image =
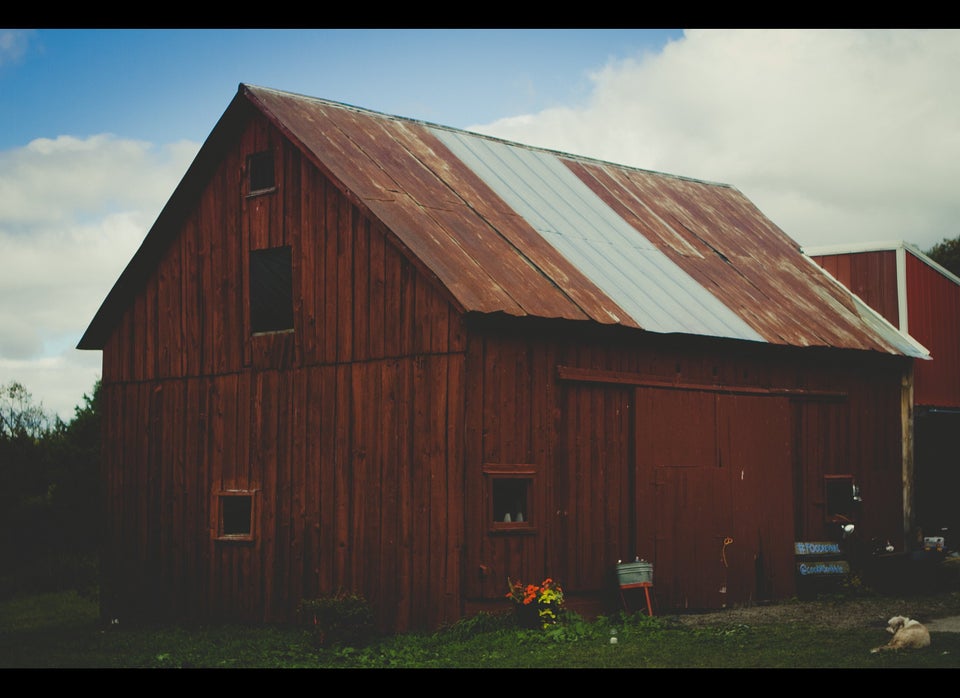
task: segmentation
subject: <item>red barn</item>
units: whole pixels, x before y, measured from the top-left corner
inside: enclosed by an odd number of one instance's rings
[[[833,516],[846,512],[867,532],[904,540],[903,478],[910,466],[909,391],[913,360],[926,352],[822,271],[736,188],[536,148],[276,90],[242,85],[78,344],[103,351],[105,541],[101,598],[103,617],[221,619],[267,622],[292,620],[300,600],[347,589],[365,595],[385,631],[431,628],[503,603],[508,579],[559,579],[572,604],[602,604],[615,597],[611,574],[619,559],[651,561],[659,608],[708,608],[792,595],[795,590],[794,540],[826,538]],[[864,500],[854,514],[853,484]]]
[[[933,537],[943,528],[955,532],[960,531],[960,512],[956,504],[956,494],[960,489],[960,316],[960,279],[914,246],[903,241],[808,248],[805,252],[894,325],[909,334],[929,350],[932,360],[917,363],[914,378],[915,477],[914,518],[917,527]]]

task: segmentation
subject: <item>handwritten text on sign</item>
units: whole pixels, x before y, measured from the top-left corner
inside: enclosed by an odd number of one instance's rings
[[[795,544],[795,555],[841,555],[841,550],[838,542],[805,542],[797,541]]]
[[[849,573],[850,569],[849,564],[845,561],[814,561],[814,562],[797,563],[797,570],[801,576],[818,576],[845,575]]]

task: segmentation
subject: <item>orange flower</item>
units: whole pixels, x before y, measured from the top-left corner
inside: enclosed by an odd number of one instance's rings
[[[524,623],[529,622],[526,609],[537,610],[536,621],[542,629],[559,622],[559,618],[564,608],[564,597],[562,588],[553,578],[547,577],[539,585],[525,584],[519,581],[515,582],[508,577],[508,592],[506,596],[520,609],[524,609]]]

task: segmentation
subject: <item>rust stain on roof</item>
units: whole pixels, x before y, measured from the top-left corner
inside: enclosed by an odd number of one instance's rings
[[[600,164],[569,163],[580,178],[622,216],[630,221],[694,279],[737,311],[768,342],[796,345],[857,346],[886,352],[893,348],[862,321],[860,310],[850,296],[806,263],[797,245],[734,188],[688,180],[667,178],[661,175]]]

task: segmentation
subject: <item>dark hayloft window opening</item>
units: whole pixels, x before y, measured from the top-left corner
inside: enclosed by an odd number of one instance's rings
[[[825,476],[826,512],[827,518],[841,517],[850,520],[856,520],[856,506],[859,498],[852,476]]]
[[[219,494],[219,514],[218,537],[226,539],[253,540],[254,502],[253,493],[235,493],[231,492]]]
[[[273,332],[290,330],[294,327],[292,290],[291,247],[286,246],[274,248],[250,251],[250,320],[252,333]]]
[[[492,481],[493,513],[495,523],[530,523],[529,490],[530,483],[529,479],[511,478],[502,479],[498,478]]]
[[[247,165],[249,180],[249,192],[252,193],[271,189],[275,187],[274,160],[272,151],[264,151],[248,156]]]

